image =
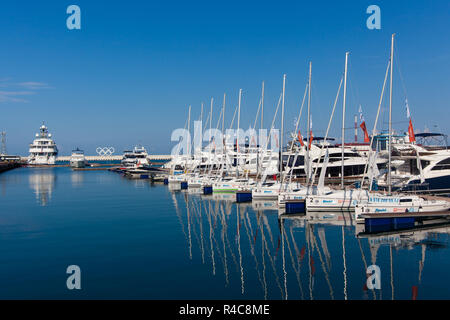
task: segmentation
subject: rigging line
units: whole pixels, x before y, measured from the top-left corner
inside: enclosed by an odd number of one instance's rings
[[[257,111],[255,118],[254,125],[253,124],[253,129],[256,128],[256,123],[259,119],[258,120],[259,116],[259,113],[261,108],[262,100],[261,98],[259,101],[259,103]]]
[[[175,208],[175,211],[178,218],[179,222],[181,226],[182,231],[185,237],[186,241],[188,241],[186,232],[185,230],[184,221],[183,221],[180,209],[178,205],[178,201],[176,197],[175,193],[171,193],[172,200],[174,204]]]
[[[289,299],[288,298],[287,285],[287,275],[285,259],[285,247],[284,242],[285,234],[284,229],[283,220],[281,220],[281,229],[282,235],[281,233],[282,245],[282,265],[284,277],[284,282],[285,296],[285,300]]]
[[[213,230],[212,225],[211,210],[211,203],[209,200],[209,208],[208,210],[205,205],[205,208],[205,209],[209,225],[209,229],[210,247],[211,252],[212,268],[212,272],[214,276],[215,274],[215,260],[214,253],[215,251],[213,245],[212,236]]]
[[[355,88],[353,88],[352,81],[351,77],[348,77],[347,81],[348,80],[351,93],[354,101],[353,101],[356,105],[356,112],[361,104],[359,95],[359,91],[355,83]],[[348,61],[348,70],[350,70],[352,66],[351,63],[352,65],[351,61]],[[356,98],[355,95],[354,90],[355,92],[356,90]]]
[[[224,259],[224,265],[225,283],[225,287],[227,287],[229,283],[228,272],[228,267],[226,247],[225,237],[226,231],[226,222],[223,216],[223,213],[222,204],[219,204],[220,214],[220,219],[222,223],[221,237],[223,245]]]
[[[244,271],[242,263],[242,256],[240,242],[240,233],[239,229],[240,221],[239,205],[237,205],[236,208],[236,214],[237,222],[236,220],[237,236],[238,249],[239,259],[240,270],[241,286],[241,293],[243,296],[244,292]]]
[[[372,133],[369,150],[373,150],[373,143],[375,135],[377,129],[377,125],[380,114],[381,108],[383,101],[384,93],[390,65],[390,59],[387,65],[387,66],[384,80],[381,93],[376,117],[373,128]],[[364,169],[364,173],[361,182],[361,189],[363,188],[364,182],[365,179],[367,174],[368,168],[368,161],[366,161]],[[369,155],[372,154],[372,151],[369,151]],[[368,187],[371,188],[371,186]]]
[[[187,218],[188,227],[188,231],[189,247],[188,245],[189,253],[189,257],[191,261],[192,259],[192,243],[191,228],[190,221],[189,202],[186,197],[186,195],[185,194],[184,198],[186,206]]]
[[[396,66],[398,70],[400,77],[403,91],[406,99],[408,99],[408,97],[404,80],[398,56],[399,56],[397,47],[394,47],[394,54],[396,61]]]
[[[312,249],[313,251],[315,247],[317,254],[318,252],[319,259],[321,263],[322,269],[324,273],[326,281],[329,287],[330,292],[330,296],[333,301],[334,299],[334,294],[331,282],[330,281],[328,272],[326,268],[325,263],[322,257],[322,254],[319,247],[318,246],[315,234],[313,233],[311,238],[312,240]]]
[[[271,264],[273,272],[275,276],[275,278],[277,285],[280,290],[281,295],[283,298],[283,290],[281,286],[281,285],[276,268],[273,258],[270,253],[270,252],[265,235],[263,238],[263,243],[265,248],[267,252],[267,255]],[[263,235],[263,232],[262,233]]]
[[[298,139],[298,135],[297,133],[302,113],[308,90],[308,82],[306,85],[304,94],[299,112],[298,119],[297,117],[296,125],[294,133],[294,137],[292,140],[292,142],[289,155],[288,154],[287,164],[289,164],[292,155],[291,154],[295,144],[296,140],[300,140]],[[289,177],[289,185],[292,181],[293,168],[290,170]],[[297,160],[298,150],[297,150],[294,156],[293,167]]]
[[[221,261],[222,259],[222,263],[225,263],[224,257],[221,252],[219,244],[215,236],[215,234],[213,230],[212,238],[215,244],[217,249],[216,249],[220,259]],[[217,205],[216,208],[216,212],[214,213],[217,217],[218,211],[217,213],[218,207]],[[217,228],[217,223],[216,226]]]
[[[236,267],[237,272],[238,270],[238,266],[237,259],[235,255],[233,250],[232,250],[230,242],[228,236],[228,225],[226,221],[225,212],[223,208],[223,206],[220,207],[223,219],[224,223],[223,221],[225,231],[224,234],[224,238],[226,242],[228,249],[230,252],[233,259],[233,261]]]
[[[299,278],[301,274],[300,275],[302,265],[302,261],[300,260],[301,254],[301,252],[299,252],[297,244],[295,241],[294,232],[293,234],[293,229],[292,224],[289,229],[290,229],[290,233],[296,256],[297,260],[297,266],[296,270],[298,270]],[[299,283],[301,295],[302,300],[304,300],[304,293],[303,288],[301,282],[301,277]]]
[[[313,282],[312,267],[311,260],[312,256],[312,252],[311,248],[310,239],[311,227],[309,223],[305,222],[305,234],[307,245],[308,262],[309,268],[309,286],[310,296],[310,300],[313,300]]]
[[[280,95],[277,106],[273,119],[269,133],[268,138],[267,137],[265,146],[263,150],[266,151],[267,151],[268,144],[271,136],[272,131],[274,127],[274,125],[277,115],[281,101],[282,97],[282,94],[280,94]],[[258,175],[255,177],[257,178],[260,176]],[[263,182],[262,180],[261,183]]]
[[[291,248],[289,239],[287,235],[286,230],[284,223],[283,224],[282,231],[285,236],[288,249],[292,265],[293,268],[296,275],[296,278],[299,285],[301,295],[302,295],[303,298],[303,291],[301,281],[300,273],[300,269],[296,267],[296,263],[295,262],[293,253]],[[292,230],[291,228],[291,235],[293,238]],[[293,239],[294,247],[295,250],[295,243]]]
[[[328,137],[329,132],[336,107],[339,97],[339,96],[343,81],[343,77],[342,75],[340,82],[333,106],[332,111],[328,124],[326,132],[324,139],[324,143]],[[317,172],[319,166],[316,166],[311,181],[310,180],[311,184],[309,185],[308,183],[308,188],[314,184],[314,182]],[[319,159],[322,157],[323,151],[325,147],[326,143],[325,143],[321,147]]]
[[[263,292],[264,290],[264,299],[267,300],[268,296],[267,284],[266,279],[266,274],[265,255],[265,248],[263,243],[264,243],[265,238],[264,231],[264,227],[261,220],[261,211],[257,211],[258,216],[257,223],[260,230],[261,238],[261,249],[262,263],[263,267],[262,272],[264,287]]]
[[[315,87],[313,79],[311,79],[311,83],[312,99],[313,97],[312,101],[317,101],[317,103],[315,103],[315,107],[316,106],[315,110],[319,111],[321,109],[320,106],[321,104],[318,98],[318,97],[315,92],[318,90]],[[309,131],[309,128],[308,129]]]
[[[344,287],[344,299],[347,300],[348,300],[347,293],[347,274],[346,258],[345,243],[345,239],[344,226],[342,226],[342,239],[343,257],[343,265]]]
[[[244,223],[244,227],[245,227],[248,238],[252,256],[254,257],[255,263],[255,268],[257,272],[259,281],[261,284],[262,288],[264,288],[264,285],[262,281],[261,275],[257,258],[255,253],[254,244],[252,241],[250,233],[251,234],[253,234],[252,228],[250,223],[250,219],[247,210],[245,210],[243,219]]]
[[[196,207],[196,202],[193,200],[191,200],[192,203],[194,207],[193,210],[194,212],[191,217],[192,221],[192,229],[197,240],[198,244],[198,245],[200,248],[202,247],[200,238],[198,236],[195,226],[195,219],[198,223],[199,221],[199,220],[198,216],[200,215],[199,210],[197,205]],[[201,225],[199,229],[202,230]],[[201,234],[201,238],[203,236],[202,232]]]
[[[199,217],[198,220],[200,228],[201,240],[201,246],[202,262],[204,265],[205,261],[205,257],[204,252],[205,252],[204,248],[203,231],[203,221],[202,217],[203,215],[201,209],[202,211],[201,207],[199,210],[197,207],[197,212]],[[200,213],[199,211],[200,209]]]
[[[235,118],[237,112],[238,106],[236,106],[232,119],[230,126],[229,130],[230,129],[231,130],[233,126]]]

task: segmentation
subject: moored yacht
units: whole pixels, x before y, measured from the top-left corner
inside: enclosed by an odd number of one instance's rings
[[[445,200],[428,200],[416,195],[370,195],[368,201],[365,203],[359,203],[355,205],[355,219],[358,221],[364,220],[361,216],[362,214],[377,213],[377,214],[384,213],[402,213],[425,212],[435,212],[446,211],[450,209],[450,202]]]
[[[147,158],[148,154],[146,150],[143,146],[135,146],[133,150],[134,151],[124,151],[123,157],[121,161],[121,167],[124,169],[132,169],[145,168],[149,166],[149,163]]]
[[[70,166],[73,168],[82,168],[86,166],[86,162],[84,152],[78,148],[75,150],[73,150],[70,159]]]
[[[52,139],[52,135],[48,132],[48,128],[43,123],[39,130],[39,133],[36,133],[36,137],[30,145],[29,150],[28,164],[33,165],[51,165],[55,164],[58,150],[56,145]]]

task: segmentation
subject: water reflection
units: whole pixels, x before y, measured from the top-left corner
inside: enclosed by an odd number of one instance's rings
[[[210,272],[219,282],[223,275],[223,286],[232,292],[237,291],[244,298],[283,299],[392,299],[417,298],[423,275],[427,252],[431,249],[447,248],[450,226],[447,221],[438,220],[407,230],[394,230],[376,234],[367,232],[362,224],[356,224],[351,213],[310,213],[303,215],[280,215],[276,202],[266,201],[243,204],[235,204],[233,195],[222,195],[202,196],[183,190],[183,192],[172,192],[171,196],[186,243],[189,260],[200,259],[203,264],[209,265]],[[368,289],[366,285],[366,269],[373,264],[380,266],[382,273],[382,290]],[[402,267],[404,263],[418,265],[418,275],[413,272],[405,271]],[[411,256],[406,254],[408,250],[416,250],[420,253],[418,261],[411,261]],[[404,293],[407,286],[410,291],[411,282],[415,283],[410,297]],[[401,295],[396,293],[395,286],[402,287]],[[396,260],[401,260],[402,265],[396,266]],[[385,294],[387,287],[390,293]]]
[[[51,196],[55,186],[56,180],[56,176],[53,168],[45,168],[39,169],[35,168],[30,174],[28,180],[30,188],[35,192],[37,202],[42,206],[47,206],[51,200]]]
[[[72,171],[71,176],[71,182],[72,186],[77,188],[82,186],[83,184],[84,179],[84,175],[82,172],[78,171]]]

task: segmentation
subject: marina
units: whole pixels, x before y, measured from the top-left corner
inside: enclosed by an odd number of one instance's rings
[[[371,310],[375,300],[450,300],[450,278],[445,274],[450,266],[450,201],[449,88],[450,44],[448,40],[449,4],[422,1],[366,3],[352,1],[323,3],[290,1],[259,3],[241,2],[85,2],[70,5],[47,1],[22,5],[6,1],[0,12],[5,50],[1,51],[0,105],[0,300],[114,300],[113,313],[123,300],[152,300],[148,309],[169,319],[208,318],[286,318],[287,312],[297,314],[309,306],[317,313],[318,300],[339,300],[341,305],[355,309],[347,300],[364,300]],[[126,307],[127,318],[135,310]]]

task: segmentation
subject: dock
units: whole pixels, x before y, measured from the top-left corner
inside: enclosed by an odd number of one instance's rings
[[[450,216],[450,211],[437,211],[435,212],[413,212],[391,213],[371,213],[363,214],[359,215],[363,218],[368,219],[376,219],[397,218],[409,218],[430,217],[441,217]]]
[[[0,162],[0,173],[22,166],[22,163],[18,161],[4,161]]]
[[[118,161],[122,160],[123,156],[121,155],[101,156],[96,155],[92,156],[85,156],[86,161]],[[172,159],[172,155],[148,155],[147,159],[151,161],[168,161]],[[70,160],[70,156],[60,156],[56,158],[57,163],[58,162],[69,162]],[[29,157],[21,157],[21,161],[27,161]]]

